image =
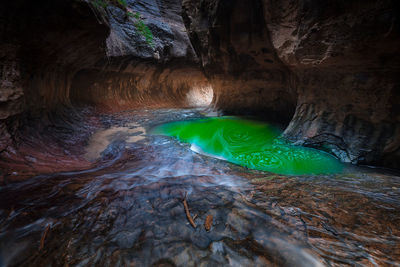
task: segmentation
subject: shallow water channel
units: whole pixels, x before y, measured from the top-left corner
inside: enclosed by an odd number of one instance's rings
[[[134,111],[101,116],[104,127],[96,132],[88,142],[85,158],[97,162],[96,167],[90,170],[40,175],[22,182],[11,183],[0,188],[0,266],[222,266],[328,266],[359,265],[374,266],[389,265],[400,266],[400,176],[383,170],[348,166],[341,173],[320,175],[285,175],[250,169],[219,159],[193,152],[191,145],[166,136],[150,134],[150,130],[163,123],[205,117],[202,109]],[[185,196],[191,215],[197,227],[193,228],[187,218],[183,203]],[[211,230],[207,231],[203,225],[208,215],[212,216]]]

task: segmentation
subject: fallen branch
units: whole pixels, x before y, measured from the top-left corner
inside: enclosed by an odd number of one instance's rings
[[[48,224],[42,236],[40,241],[40,245],[39,250],[42,250],[44,247],[46,237],[50,229],[50,224]]]
[[[185,210],[186,215],[189,222],[195,229],[196,227],[196,225],[190,214],[188,205],[186,200],[187,194],[186,192],[185,195],[183,202]]]

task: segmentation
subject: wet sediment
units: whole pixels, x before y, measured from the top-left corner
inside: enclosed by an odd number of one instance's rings
[[[148,131],[153,126],[172,121],[203,117],[205,113],[202,109],[158,110],[154,109],[105,114],[97,114],[86,130],[91,133],[84,137],[82,156],[91,151],[91,137],[111,129],[110,134],[101,135],[107,143],[103,152],[91,154],[92,166],[72,171],[38,175],[24,181],[3,183],[0,189],[0,265],[31,265],[35,266],[93,264],[162,266],[243,265],[263,266],[268,265],[290,266],[300,263],[304,266],[333,265],[396,265],[400,260],[400,217],[398,213],[400,206],[400,179],[398,175],[375,169],[348,167],[343,174],[324,175],[286,176],[252,170],[193,152],[188,145],[168,137],[149,135]],[[189,210],[197,226],[193,228],[187,219],[183,203],[186,193]],[[213,217],[211,229],[207,231],[204,226],[208,215]],[[146,131],[137,131],[141,127]]]

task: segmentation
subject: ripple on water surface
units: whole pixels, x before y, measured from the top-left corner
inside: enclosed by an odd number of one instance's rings
[[[272,126],[265,123],[231,117],[215,117],[210,118],[173,122],[164,124],[153,129],[153,133],[165,135],[177,138],[181,141],[192,144],[192,148],[198,152],[226,160],[233,163],[253,169],[289,175],[316,174],[325,174],[341,172],[343,168],[341,163],[334,157],[322,151],[309,148],[291,145],[279,138],[280,132]]]

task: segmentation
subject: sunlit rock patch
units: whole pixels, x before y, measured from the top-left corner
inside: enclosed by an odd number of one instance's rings
[[[207,106],[210,105],[213,99],[213,90],[211,85],[207,85],[205,86],[195,86],[189,90],[189,91],[186,96],[186,99],[188,106],[195,107]]]

